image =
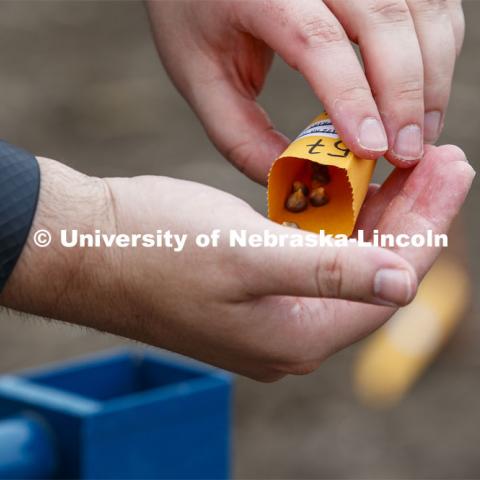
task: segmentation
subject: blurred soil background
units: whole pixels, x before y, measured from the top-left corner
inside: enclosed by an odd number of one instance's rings
[[[137,1],[13,1],[0,1],[0,131],[3,138],[43,156],[54,158],[86,173],[99,176],[167,175],[210,184],[247,200],[255,209],[265,212],[265,191],[232,168],[212,147],[194,115],[170,83],[157,58],[143,4]],[[440,357],[402,404],[390,411],[372,411],[357,403],[352,391],[352,364],[359,346],[352,347],[326,362],[315,374],[265,385],[238,377],[235,402],[234,471],[237,478],[480,478],[480,367],[479,286],[480,271],[478,210],[480,190],[477,180],[465,210],[469,255],[475,299],[470,313]],[[6,372],[66,358],[128,342],[120,338],[64,324],[2,311],[0,315],[0,372]],[[458,63],[447,123],[441,142],[460,144],[478,170],[480,145],[480,0],[464,1],[467,26],[466,44]],[[279,128],[294,137],[322,108],[300,76],[276,60],[261,100]]]

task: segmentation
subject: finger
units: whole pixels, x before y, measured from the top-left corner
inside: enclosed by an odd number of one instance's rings
[[[412,18],[405,0],[370,0],[366,1],[346,0],[339,2],[330,0],[329,4],[341,22],[349,26],[351,38],[358,42],[365,65],[365,69],[370,86],[375,93],[375,97],[389,140],[389,149],[386,158],[399,167],[410,166],[421,158],[423,149],[423,126],[424,116],[423,69],[421,52]]]
[[[450,94],[452,80],[456,56],[455,38],[451,21],[450,13],[447,3],[442,0],[407,0],[410,11],[412,15],[422,54],[424,73],[424,106],[425,110],[424,123],[424,141],[428,143],[435,143],[441,132]]]
[[[262,336],[264,349],[269,348],[278,371],[288,374],[306,374],[318,368],[321,362],[341,349],[354,343],[367,335],[383,324],[388,317],[394,312],[396,308],[333,300],[270,296],[257,299],[251,305],[250,312],[254,322],[263,324],[266,334]]]
[[[345,144],[357,155],[364,158],[377,158],[385,152],[388,146],[384,128],[367,79],[343,28],[325,4],[316,0],[278,0],[274,2],[264,2],[266,12],[258,12],[258,2],[238,2],[241,13],[241,27],[264,41],[291,66],[301,72],[325,107]]]
[[[447,5],[449,10],[451,21],[455,39],[456,54],[459,55],[463,44],[465,31],[465,19],[462,7],[462,0],[448,0]]]
[[[445,146],[429,150],[417,167],[412,170],[396,198],[388,207],[378,225],[380,232],[387,233],[417,233],[426,235],[429,228],[435,233],[447,233],[452,221],[458,213],[470,188],[475,172],[465,160],[463,152],[455,146]],[[276,309],[271,308],[271,315],[299,325],[296,331],[289,331],[290,344],[300,346],[305,364],[328,356],[364,337],[380,326],[390,317],[394,310],[390,308],[337,301],[326,302],[310,299],[301,299],[301,307],[293,309],[291,303],[279,303]],[[398,254],[409,260],[421,279],[437,258],[438,250],[431,248],[417,248],[415,249],[399,249]]]
[[[377,226],[380,232],[396,234],[405,233],[411,235],[415,233],[426,235],[429,229],[435,234],[446,234],[449,230],[452,222],[461,209],[472,183],[475,173],[471,166],[466,162],[465,155],[458,147],[449,145],[430,149],[420,163],[412,171],[401,190],[385,211]],[[356,306],[339,301],[335,308],[335,323],[325,328],[323,334],[330,332],[330,337],[339,339],[332,348],[331,353],[363,337],[382,324],[392,312],[383,308],[368,306]],[[432,248],[398,248],[398,253],[412,264],[419,278],[422,279],[437,257],[440,249]],[[347,332],[343,337],[338,335],[338,331]]]
[[[379,203],[375,200],[377,197],[381,188],[380,184],[374,184],[370,184],[362,207],[358,216],[354,232],[352,234],[352,238],[358,239],[358,232],[361,230],[365,239],[370,239],[371,230],[374,228],[369,228],[369,221],[374,217],[376,213],[379,208],[375,209],[372,207],[377,207]],[[404,169],[400,170],[403,171]]]
[[[379,189],[375,190],[371,195],[367,197],[358,217],[356,227],[357,231],[361,229],[364,233],[365,238],[370,238],[371,233],[378,223],[388,205],[400,191],[411,172],[412,169],[396,168],[389,176]]]
[[[363,231],[365,238],[369,239],[374,229],[377,225],[389,204],[399,195],[413,169],[401,169],[397,168],[392,172],[378,190],[375,191],[371,196],[367,196],[358,218],[356,228]],[[425,156],[437,148],[429,145],[425,145]]]
[[[337,298],[380,304],[403,305],[412,300],[416,290],[416,278],[409,264],[395,254],[385,249],[370,247],[362,247],[350,242],[349,246],[322,246],[314,243],[300,248],[289,246],[288,242],[283,246],[277,245],[273,248],[264,248],[260,256],[257,249],[250,249],[242,253],[242,271],[246,271],[245,282],[247,290],[254,296],[275,295],[288,295],[310,297]],[[315,242],[321,237],[317,235],[274,226],[269,221],[267,231],[278,238],[294,235],[298,239]]]
[[[412,172],[401,191],[387,207],[378,224],[378,229],[385,232],[398,233],[403,232],[409,235],[430,230],[433,234],[447,232],[452,221],[458,213],[464,201],[474,177],[476,173],[466,160],[465,155],[457,146],[448,145],[437,148],[431,148],[422,161]],[[423,276],[438,254],[438,248],[421,248],[409,247],[398,249],[398,253],[404,258],[411,260],[419,275]]]
[[[218,13],[216,20],[220,29],[213,46],[209,44],[207,33],[215,37],[215,33],[192,31],[192,35],[180,34],[175,26],[193,13],[189,2],[164,2],[151,1],[146,3],[152,20],[157,48],[167,71],[177,87],[198,115],[214,144],[234,165],[255,181],[265,185],[270,164],[288,145],[288,139],[274,129],[266,114],[255,102],[273,58],[273,53],[260,41],[247,36],[242,32],[235,31],[231,23],[233,8],[217,9],[217,2],[203,2],[203,7],[196,9],[195,14],[200,16],[198,25],[194,22],[190,26],[195,30],[203,21],[210,22],[213,14]],[[238,40],[241,44],[237,52],[235,43],[232,39]]]
[[[237,168],[258,183],[266,184],[269,170],[273,162],[288,146],[289,140],[279,132],[275,130],[267,115],[256,102],[255,98],[251,98],[240,93],[231,82],[220,73],[220,75],[198,84],[189,100],[204,126],[209,137],[223,155]]]
[[[380,185],[375,183],[371,183],[368,188],[367,193],[365,197],[365,201],[367,201],[376,194],[376,192],[380,189]]]

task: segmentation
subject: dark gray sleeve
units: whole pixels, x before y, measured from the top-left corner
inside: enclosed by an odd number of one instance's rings
[[[40,186],[40,172],[38,163],[34,155],[0,140],[0,292],[2,291],[19,258],[27,239],[33,220],[37,205]]]

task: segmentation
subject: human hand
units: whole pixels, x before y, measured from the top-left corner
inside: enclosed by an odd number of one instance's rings
[[[172,80],[200,118],[209,136],[223,155],[254,180],[264,184],[272,162],[287,146],[288,140],[276,130],[256,100],[262,88],[275,52],[304,76],[325,107],[345,144],[360,158],[377,158],[384,154],[397,167],[410,167],[421,158],[424,141],[434,143],[440,134],[448,101],[455,60],[463,42],[464,22],[460,0],[295,0],[220,1],[202,0],[168,1],[149,0],[148,7],[159,54]],[[359,44],[365,69],[360,65],[349,40]]]
[[[42,186],[39,205],[29,241],[0,299],[0,303],[11,308],[104,330],[175,351],[260,380],[275,380],[289,373],[306,373],[316,368],[328,356],[364,336],[387,320],[395,308],[362,303],[381,304],[387,301],[401,306],[412,299],[418,282],[434,261],[437,252],[430,248],[400,250],[396,253],[382,249],[351,246],[344,248],[228,248],[223,243],[217,248],[200,249],[189,242],[181,254],[162,248],[65,248],[58,245],[59,230],[78,228],[81,232],[124,233],[151,233],[159,229],[193,235],[213,230],[246,229],[250,234],[268,229],[275,233],[307,233],[285,228],[266,220],[241,201],[220,191],[194,183],[159,177],[102,180],[84,176],[53,161],[41,160]],[[443,234],[462,205],[475,173],[457,147],[432,148],[419,165],[412,170],[396,170],[381,189],[370,194],[360,218],[361,227],[368,232],[375,228],[388,233],[426,233],[427,228]],[[39,228],[47,228],[53,233],[53,244],[41,250],[33,244],[32,235]]]

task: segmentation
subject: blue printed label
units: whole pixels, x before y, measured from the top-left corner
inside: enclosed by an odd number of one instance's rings
[[[310,125],[298,135],[297,140],[304,137],[315,136],[320,136],[334,138],[339,138],[337,133],[330,119],[316,121]]]

